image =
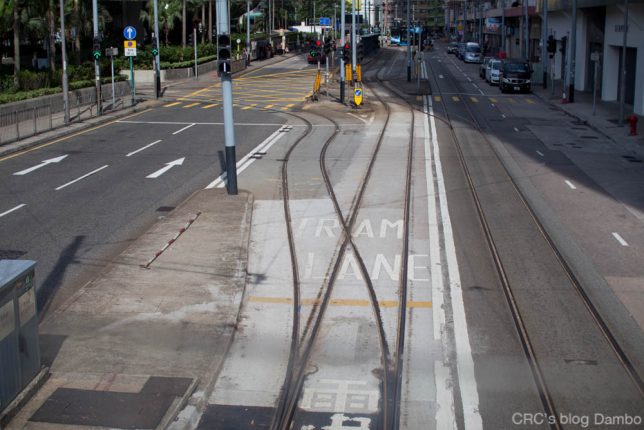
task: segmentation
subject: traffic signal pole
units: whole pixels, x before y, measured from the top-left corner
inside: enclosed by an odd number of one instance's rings
[[[340,102],[344,104],[345,96],[345,82],[346,78],[345,71],[344,52],[345,42],[345,21],[346,7],[345,0],[341,0],[341,40],[342,52],[343,54],[340,59]]]
[[[226,170],[226,176],[227,190],[229,195],[238,195],[237,180],[235,142],[233,111],[231,64],[230,62],[231,54],[231,45],[229,27],[228,0],[217,0],[216,3],[218,39],[218,65],[221,78],[223,103]]]
[[[93,25],[94,45],[98,44],[98,49],[99,55],[94,54],[95,62],[95,83],[96,87],[97,109],[97,115],[102,115],[101,91],[100,68],[100,42],[98,26],[98,19],[97,0],[92,0],[93,16]],[[94,48],[96,51],[96,46]]]
[[[156,49],[156,54],[153,53],[155,70],[155,98],[159,98],[161,93],[160,72],[160,57],[159,38],[160,38],[158,26],[158,0],[153,0],[154,18],[154,35],[153,50]]]
[[[542,56],[543,80],[543,89],[547,89],[548,66],[549,58],[549,53],[547,49],[548,33],[548,0],[543,0],[543,23],[542,46],[541,52]]]

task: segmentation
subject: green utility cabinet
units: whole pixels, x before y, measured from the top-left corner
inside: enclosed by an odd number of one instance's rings
[[[4,410],[7,406],[32,380],[38,373],[41,367],[38,334],[38,321],[36,305],[36,293],[34,285],[35,262],[27,260],[0,260],[0,411]]]

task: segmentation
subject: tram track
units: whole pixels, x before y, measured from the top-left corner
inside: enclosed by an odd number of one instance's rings
[[[457,157],[462,168],[485,238],[497,274],[528,365],[544,411],[550,417],[559,417],[557,406],[550,389],[536,350],[512,285],[488,220],[472,174],[468,165],[461,142],[455,131],[452,117],[445,103],[442,103],[443,116],[434,115],[434,117],[447,124],[456,151]],[[490,149],[503,168],[504,173],[521,203],[557,261],[574,290],[619,362],[639,393],[644,399],[644,384],[634,365],[588,295],[583,286],[549,234],[508,170],[495,147],[483,131],[480,121],[467,102],[464,104],[467,116],[463,117]],[[445,98],[433,67],[427,67],[431,73],[433,84],[441,98]],[[564,428],[559,419],[548,420],[549,428],[558,429]],[[431,98],[426,102],[431,104]],[[432,112],[427,111],[428,116]]]
[[[403,261],[401,267],[395,361],[393,365],[382,318],[377,292],[371,280],[364,260],[351,234],[356,222],[364,195],[388,127],[391,112],[389,106],[376,94],[377,99],[385,108],[386,118],[375,145],[366,170],[347,214],[343,213],[338,199],[334,190],[330,173],[326,162],[327,151],[341,129],[337,121],[331,117],[318,112],[314,113],[335,125],[335,130],[326,140],[320,152],[319,162],[325,186],[342,230],[343,238],[340,247],[334,254],[326,285],[322,287],[318,299],[319,307],[314,317],[312,311],[303,336],[298,336],[301,324],[299,283],[297,269],[293,269],[294,291],[292,339],[286,375],[275,415],[271,427],[275,429],[287,429],[291,427],[306,375],[307,365],[311,358],[343,259],[348,249],[352,250],[362,276],[365,282],[376,326],[381,353],[381,364],[383,369],[380,390],[382,398],[380,413],[382,428],[397,428],[400,402],[400,389],[402,378],[402,363],[401,358],[404,345],[407,286],[406,269],[407,265],[411,186],[411,177],[413,152],[414,112],[410,105],[411,121],[405,179]],[[291,112],[287,113],[307,123],[308,131],[290,147],[282,165],[282,179],[284,210],[288,225],[287,232],[292,265],[297,266],[296,246],[289,206],[288,179],[288,162],[294,149],[310,132],[312,122],[300,115]]]

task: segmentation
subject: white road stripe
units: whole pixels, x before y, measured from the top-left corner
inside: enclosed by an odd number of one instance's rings
[[[153,142],[138,149],[127,154],[126,157],[129,157],[152,146],[162,141],[163,140],[158,140],[154,142]]]
[[[441,74],[439,74],[439,78],[442,79],[445,77]]]
[[[56,188],[54,189],[57,191],[62,189],[77,182],[90,176],[108,167],[108,165],[105,165],[101,167],[84,175],[67,183]]]
[[[434,361],[434,368],[436,388],[436,402],[437,406],[436,417],[436,429],[452,429],[456,430],[458,428],[456,422],[453,412],[454,407],[453,394],[451,389],[452,383],[448,366],[444,365],[442,361]]]
[[[175,135],[182,132],[183,131],[195,125],[195,123],[190,123],[190,124],[172,133],[174,135]]]
[[[501,114],[502,118],[504,118],[505,120],[506,116],[505,114]]]
[[[2,213],[0,213],[0,217],[2,217],[11,213],[27,205],[25,204],[21,204],[17,206],[6,211]]]
[[[576,188],[576,187],[571,181],[567,180],[565,180],[565,182],[571,189],[575,190]]]
[[[456,349],[456,363],[463,410],[464,427],[470,430],[482,429],[482,421],[479,409],[479,399],[471,348],[464,306],[460,276],[456,255],[451,222],[446,197],[445,183],[442,168],[433,109],[431,98],[426,96],[425,100],[429,108],[429,120],[431,124],[431,131],[436,174],[438,186],[440,207],[448,275],[450,282],[450,294],[452,311],[454,340]]]
[[[629,245],[618,233],[614,232],[612,232],[613,237],[623,246],[626,247],[630,246]]]
[[[536,152],[539,156],[544,157],[545,155],[541,152],[537,150]]]
[[[519,132],[519,129],[516,127],[514,127],[514,131],[517,132]]]
[[[236,163],[238,174],[242,172],[257,159],[250,157],[257,152],[265,152],[278,140],[286,133],[283,130],[287,127],[283,126],[282,127],[269,136],[269,137],[259,144],[252,150],[247,153],[243,158]],[[225,185],[226,174],[224,173],[204,188],[206,189],[219,188],[223,188]]]
[[[224,122],[189,122],[167,121],[147,121],[125,120],[120,120],[116,122],[122,123],[135,124],[148,124],[171,125],[187,125],[191,124],[198,125],[224,125]],[[282,123],[235,123],[236,126],[282,126]],[[293,127],[306,127],[306,125],[293,125]]]

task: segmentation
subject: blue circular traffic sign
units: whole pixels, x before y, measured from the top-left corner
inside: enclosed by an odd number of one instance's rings
[[[136,34],[137,34],[135,27],[131,26],[126,26],[123,31],[123,33],[124,37],[128,40],[132,40],[136,38]]]
[[[361,89],[355,89],[355,95],[357,96],[361,96],[362,92]]]

